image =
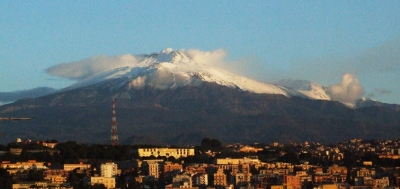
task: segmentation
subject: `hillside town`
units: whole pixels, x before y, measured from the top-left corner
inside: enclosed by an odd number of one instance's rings
[[[137,145],[93,145],[79,144],[72,141],[60,143],[55,140],[49,141],[23,141],[19,138],[16,143],[11,143],[6,146],[1,145],[0,188],[23,189],[27,188],[56,189],[89,188],[125,189],[132,188],[155,188],[170,189],[181,188],[218,189],[329,189],[398,189],[400,185],[400,139],[394,140],[367,140],[355,139],[328,145],[312,142],[282,144],[275,142],[268,144],[255,143],[250,145],[236,144],[223,145],[219,140],[206,138],[201,141],[201,146],[188,146],[184,147],[172,146]]]

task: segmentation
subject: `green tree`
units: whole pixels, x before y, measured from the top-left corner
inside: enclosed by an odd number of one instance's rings
[[[7,150],[7,146],[3,145],[4,144],[0,144],[0,151],[6,151]]]
[[[0,168],[0,188],[9,189],[13,188],[12,187],[12,182],[13,184],[12,178],[8,171],[6,169]]]
[[[204,138],[203,140],[202,138],[201,144],[201,148],[204,150],[218,150],[222,148],[223,147],[221,142],[217,139]]]
[[[279,157],[279,159],[277,160],[284,162],[286,162],[294,164],[298,164],[299,162],[299,160],[297,154],[293,152],[289,152],[287,153],[283,156]]]
[[[43,171],[41,170],[31,169],[33,170],[29,170],[29,172],[27,176],[27,180],[30,181],[42,181],[44,180]]]

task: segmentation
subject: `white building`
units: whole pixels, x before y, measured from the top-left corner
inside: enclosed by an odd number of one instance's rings
[[[118,173],[118,168],[117,164],[111,163],[107,163],[105,164],[101,164],[100,170],[101,172],[101,177],[113,177],[117,175]]]
[[[154,157],[162,156],[169,157],[171,156],[177,158],[183,157],[194,156],[195,155],[194,150],[194,148],[138,148],[137,151],[139,157],[145,157],[156,156]]]
[[[96,184],[103,184],[107,189],[111,189],[115,188],[116,184],[115,178],[111,177],[90,177],[90,183],[92,186]]]
[[[150,176],[154,176],[154,178],[158,179],[163,171],[164,166],[164,162],[159,160],[144,160],[142,165],[142,169],[143,173],[148,175]]]

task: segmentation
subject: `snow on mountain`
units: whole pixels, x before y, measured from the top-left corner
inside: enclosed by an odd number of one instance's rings
[[[296,85],[295,81],[289,82],[280,82],[273,84],[257,81],[229,72],[208,64],[197,61],[189,57],[186,50],[175,50],[168,48],[158,53],[154,53],[149,55],[145,55],[138,61],[129,66],[119,67],[97,73],[82,80],[67,88],[66,90],[95,84],[107,80],[119,78],[119,82],[114,87],[124,86],[127,85],[131,88],[139,89],[145,86],[150,86],[159,89],[171,89],[188,85],[197,86],[204,82],[215,83],[221,85],[255,93],[276,94],[281,94],[289,97],[294,96],[298,96],[306,98],[328,100],[330,99],[323,88],[314,83],[308,83],[303,81],[303,85]]]
[[[330,96],[326,93],[326,91],[327,87],[324,87],[317,84],[313,82],[304,80],[281,80],[277,82],[275,82],[275,84],[291,88],[298,91],[303,94],[312,99],[329,100],[331,100]]]

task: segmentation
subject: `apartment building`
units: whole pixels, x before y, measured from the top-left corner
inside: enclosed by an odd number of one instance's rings
[[[216,173],[213,174],[214,178],[213,184],[215,185],[219,185],[226,186],[227,184],[227,176],[224,172],[224,170],[220,168],[221,169],[218,169]]]
[[[161,178],[160,177],[163,172],[164,168],[164,164],[163,160],[144,160],[142,164],[142,170],[145,175],[154,176],[155,179]]]
[[[104,163],[106,164],[101,164],[100,169],[100,175],[103,177],[114,177],[118,175],[118,168],[117,164],[113,163]]]
[[[112,189],[116,187],[116,182],[115,178],[111,177],[90,177],[90,185],[92,185],[92,186],[96,184],[102,184],[108,189]]]

